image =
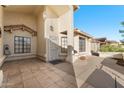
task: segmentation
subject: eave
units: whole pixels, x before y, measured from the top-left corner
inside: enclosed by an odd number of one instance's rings
[[[73,10],[75,11],[79,9],[79,6],[77,5],[73,5]]]

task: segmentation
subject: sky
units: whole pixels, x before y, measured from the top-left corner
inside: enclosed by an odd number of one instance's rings
[[[114,6],[114,5],[112,6],[108,5],[110,6],[105,5],[101,6],[103,5],[82,5],[78,7],[80,8],[79,9],[75,11],[74,16],[74,27],[80,29],[80,30],[88,33],[93,36],[97,38],[103,37],[107,37],[107,39],[112,40],[121,41],[119,40],[124,39],[119,32],[119,30],[124,30],[124,27],[120,24],[123,20],[124,22],[124,6]]]

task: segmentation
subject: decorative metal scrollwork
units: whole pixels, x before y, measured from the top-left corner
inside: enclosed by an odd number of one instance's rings
[[[37,32],[29,27],[22,24],[20,25],[12,25],[4,26],[4,31],[9,32],[11,32],[17,30],[27,31],[33,35],[34,36],[38,35],[37,34]]]

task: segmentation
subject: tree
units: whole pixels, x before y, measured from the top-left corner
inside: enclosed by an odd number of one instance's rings
[[[123,38],[124,36],[124,30],[119,30],[119,34],[120,33]],[[123,39],[119,41],[122,42],[120,43],[124,44],[124,39]],[[122,23],[121,21],[121,24],[124,28],[124,20]]]

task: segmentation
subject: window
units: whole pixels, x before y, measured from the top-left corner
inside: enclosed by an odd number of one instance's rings
[[[67,37],[61,37],[61,48],[62,46],[61,51],[63,53],[67,53]]]
[[[79,52],[85,52],[85,39],[83,38],[79,38]]]
[[[14,41],[14,53],[30,53],[31,51],[31,38],[27,37],[15,36]]]

